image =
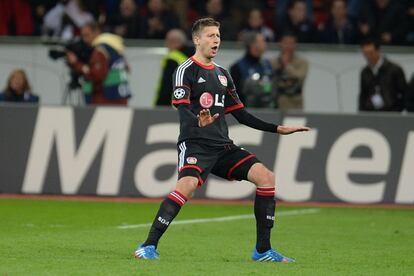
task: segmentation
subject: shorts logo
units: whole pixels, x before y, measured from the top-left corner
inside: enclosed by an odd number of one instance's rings
[[[178,88],[174,90],[174,96],[176,99],[180,99],[184,98],[185,94],[185,90],[182,88]]]
[[[197,158],[193,157],[187,157],[187,159],[186,160],[188,164],[196,164],[197,162]]]
[[[205,92],[200,96],[200,100],[199,100],[201,107],[205,108],[209,108],[213,105],[214,101],[213,97],[209,92]]]
[[[222,85],[227,87],[228,81],[227,83],[227,78],[223,75],[218,75],[218,78]]]

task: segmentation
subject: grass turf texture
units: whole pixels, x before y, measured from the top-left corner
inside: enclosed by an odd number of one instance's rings
[[[134,229],[119,229],[115,227],[124,223],[135,224],[151,222],[159,204],[147,203],[78,202],[74,201],[24,200],[1,199],[0,204],[0,275],[138,275],[213,275],[259,274],[308,275],[356,274],[365,275],[410,275],[414,270],[414,211],[410,209],[319,208],[319,213],[277,217],[277,226],[273,231],[272,242],[282,253],[297,260],[296,264],[253,263],[250,259],[255,240],[255,219],[171,226],[159,245],[161,261],[134,260],[133,253],[136,245],[144,240],[149,227]],[[193,205],[189,203],[180,213],[176,220],[229,216],[252,213],[253,206],[239,205]],[[298,207],[278,207],[277,212],[298,209]]]

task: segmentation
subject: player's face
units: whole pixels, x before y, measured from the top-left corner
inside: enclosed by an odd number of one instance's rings
[[[198,51],[200,51],[203,56],[209,59],[213,58],[217,55],[220,43],[220,35],[219,28],[215,26],[207,26],[202,29],[199,33],[199,35],[195,37],[195,43]]]

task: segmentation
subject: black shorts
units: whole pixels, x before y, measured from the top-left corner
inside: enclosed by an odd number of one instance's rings
[[[178,179],[179,179],[185,176],[193,176],[199,179],[199,187],[203,184],[207,178],[210,172],[215,175],[228,180],[247,180],[247,175],[249,170],[253,164],[260,162],[253,154],[242,148],[233,144],[229,144],[220,146],[213,146],[190,141],[184,141],[177,145],[178,149]]]

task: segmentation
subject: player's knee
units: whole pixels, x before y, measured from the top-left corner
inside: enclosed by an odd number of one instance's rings
[[[199,180],[195,177],[187,176],[179,179],[176,186],[176,190],[178,191],[188,198],[191,197],[191,196],[196,189],[197,189]]]
[[[262,176],[263,178],[260,184],[263,184],[259,186],[270,187],[275,187],[275,174],[271,171],[266,169]]]

